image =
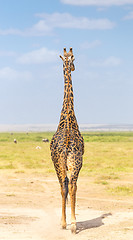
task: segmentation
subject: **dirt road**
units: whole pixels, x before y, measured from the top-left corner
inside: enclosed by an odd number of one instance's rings
[[[27,240],[31,239],[36,240],[79,240],[110,240],[114,239],[119,240],[133,240],[133,201],[132,197],[123,197],[113,196],[107,193],[104,186],[99,184],[95,184],[92,178],[79,178],[78,185],[76,214],[77,222],[77,235],[72,235],[70,229],[70,201],[68,198],[67,211],[67,230],[62,230],[60,225],[61,215],[61,198],[59,185],[56,177],[45,177],[41,174],[32,173],[28,174],[22,173],[4,173],[2,170],[0,178],[0,239],[3,240]]]

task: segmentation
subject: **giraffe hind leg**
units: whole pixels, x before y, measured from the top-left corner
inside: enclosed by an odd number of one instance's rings
[[[66,229],[66,203],[68,192],[68,183],[69,181],[66,175],[64,182],[61,184],[61,188],[62,202],[62,228],[65,229]]]
[[[72,183],[71,181],[69,184],[69,192],[71,203],[71,231],[72,233],[76,233],[76,221],[75,212],[76,198],[76,191],[77,189],[76,182]]]
[[[57,174],[57,176],[59,180],[61,188],[62,202],[62,221],[61,219],[62,224],[62,228],[65,229],[66,227],[66,201],[68,193],[68,185],[69,181],[67,175],[67,173],[66,158],[64,154],[61,154],[59,158],[58,157],[58,161],[54,162],[55,169]]]
[[[65,193],[63,189],[63,185],[61,185],[61,189],[62,201],[62,217],[61,222],[63,230],[64,229],[66,229],[66,204]]]
[[[79,158],[73,155],[71,155],[68,162],[69,163],[68,167],[69,173],[69,192],[71,203],[71,231],[72,233],[76,233],[76,220],[75,213],[76,199],[77,183],[78,175],[80,170],[82,166],[82,158]]]
[[[66,175],[66,171],[63,170],[65,169],[61,169],[60,173],[60,175],[58,171],[57,175],[60,183],[61,188],[62,204],[62,215],[61,224],[63,229],[66,229],[66,201],[68,193],[68,185],[69,181]]]

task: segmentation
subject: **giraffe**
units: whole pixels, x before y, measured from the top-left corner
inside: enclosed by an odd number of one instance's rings
[[[71,47],[68,53],[64,47],[64,56],[59,55],[63,61],[64,83],[64,94],[63,105],[61,113],[60,120],[57,130],[53,136],[50,145],[51,152],[51,156],[59,181],[61,187],[62,203],[62,228],[65,229],[66,227],[66,201],[68,193],[69,192],[71,204],[71,232],[76,234],[76,225],[75,210],[76,196],[77,184],[76,184],[78,177],[79,172],[82,166],[82,156],[84,152],[84,141],[79,129],[75,115],[74,111],[73,92],[72,82],[71,75],[71,71],[74,71],[75,69],[73,61],[75,60],[72,49]]]

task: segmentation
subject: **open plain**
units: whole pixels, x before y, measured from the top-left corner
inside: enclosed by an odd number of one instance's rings
[[[77,226],[77,235],[72,235],[70,229],[70,200],[68,196],[67,211],[67,230],[62,230],[60,225],[61,219],[61,200],[60,187],[52,164],[50,158],[49,143],[42,143],[41,138],[46,137],[51,138],[52,134],[46,136],[38,134],[23,134],[13,135],[6,134],[1,135],[0,152],[0,235],[0,240],[27,240],[31,239],[38,240],[73,240],[77,239],[84,240],[110,240],[114,239],[121,240],[133,240],[133,163],[132,136],[111,135],[103,134],[92,134],[84,135],[85,143],[85,152],[83,168],[79,176],[78,185],[76,210]],[[18,143],[14,144],[12,139],[17,137]],[[40,149],[35,147],[40,145]]]

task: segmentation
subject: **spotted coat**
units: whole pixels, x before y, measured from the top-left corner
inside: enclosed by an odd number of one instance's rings
[[[76,191],[77,187],[76,184],[79,172],[82,166],[82,158],[84,151],[84,141],[79,129],[74,111],[73,89],[72,84],[71,71],[74,71],[75,68],[73,63],[74,59],[72,48],[70,50],[67,54],[66,49],[64,49],[64,57],[60,56],[63,61],[64,83],[64,94],[63,105],[61,113],[60,120],[57,130],[52,139],[50,145],[51,153],[51,157],[61,186],[62,202],[62,228],[66,228],[66,200],[68,192],[69,191],[71,202],[71,231],[76,234],[76,220],[75,213]]]
[[[57,130],[53,137],[50,145],[52,161],[53,161],[58,178],[60,183],[63,183],[67,174],[67,170],[69,172],[70,180],[71,181],[76,181],[78,176],[78,174],[82,166],[82,156],[84,152],[84,142],[80,132],[79,129],[75,115],[74,111],[73,92],[71,73],[71,64],[72,66],[71,58],[68,56],[66,56],[63,64],[64,80],[64,96],[63,105],[61,113],[60,120]]]

